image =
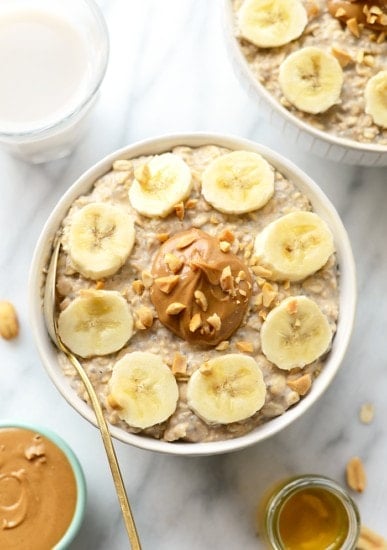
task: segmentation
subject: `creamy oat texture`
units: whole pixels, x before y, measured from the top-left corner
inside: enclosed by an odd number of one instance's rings
[[[135,334],[123,349],[111,355],[83,360],[83,364],[96,389],[110,422],[129,432],[139,433],[168,441],[183,440],[193,442],[213,441],[238,437],[277,416],[299,401],[324,366],[324,357],[304,368],[284,372],[269,362],[260,351],[260,327],[268,312],[286,296],[303,294],[313,299],[327,317],[334,333],[338,316],[338,275],[335,254],[320,271],[298,283],[274,283],[266,280],[267,271],[256,264],[252,256],[255,235],[272,221],[289,212],[297,210],[311,210],[310,203],[294,184],[275,170],[275,190],[273,198],[260,210],[240,216],[223,214],[210,207],[200,193],[201,174],[210,161],[229,151],[211,144],[196,148],[184,146],[175,147],[172,152],[184,159],[192,172],[193,188],[189,198],[185,201],[184,216],[181,207],[165,218],[146,218],[133,211],[128,199],[128,189],[134,175],[127,161],[115,163],[114,169],[98,180],[88,194],[80,197],[74,202],[62,224],[63,236],[63,249],[59,261],[57,289],[61,311],[78,295],[81,289],[97,287],[121,292],[131,306],[135,322]],[[249,266],[253,282],[252,293],[246,313],[241,325],[231,337],[214,348],[202,347],[188,342],[176,336],[157,319],[156,311],[150,299],[150,267],[165,238],[192,227],[198,228],[222,240],[232,233],[234,237],[230,250]],[[206,361],[225,353],[246,353],[256,360],[262,371],[267,388],[266,401],[261,410],[246,420],[225,425],[208,425],[190,410],[186,401],[187,381],[192,373]],[[167,421],[142,431],[131,427],[121,420],[108,399],[108,385],[114,363],[127,353],[140,350],[150,352],[160,356],[171,367],[178,365],[183,355],[188,367],[174,370],[179,388],[179,399],[176,411]],[[136,239],[132,252],[124,266],[115,274],[102,282],[87,280],[75,271],[68,254],[68,229],[74,214],[82,207],[94,201],[103,201],[123,206],[135,216]],[[63,354],[59,354],[60,363],[76,392],[87,402],[87,395],[75,371]],[[141,157],[132,161],[135,168],[151,157]]]
[[[339,137],[362,143],[371,143],[387,146],[387,130],[374,124],[371,116],[365,112],[364,90],[369,79],[387,66],[387,44],[384,34],[364,27],[358,39],[346,26],[342,24],[328,12],[327,0],[303,0],[308,16],[308,22],[300,38],[281,47],[271,48],[259,48],[238,35],[238,11],[244,0],[233,0],[233,7],[235,18],[235,32],[242,52],[254,76],[279,103],[297,117],[315,128]],[[289,103],[283,95],[278,82],[279,68],[284,59],[290,54],[308,46],[318,47],[330,53],[343,52],[349,56],[348,64],[344,68],[344,82],[341,94],[341,102],[321,114],[313,115],[301,111]]]

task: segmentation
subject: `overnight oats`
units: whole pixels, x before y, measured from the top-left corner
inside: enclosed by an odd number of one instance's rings
[[[235,34],[241,50],[254,77],[280,105],[302,121],[323,132],[359,143],[387,146],[387,3],[383,0],[232,0],[235,24]]]
[[[114,161],[111,170],[95,182],[90,192],[74,200],[57,234],[62,243],[57,276],[57,315],[60,338],[80,359],[96,390],[109,422],[131,433],[138,433],[166,441],[207,442],[239,437],[296,405],[311,388],[330,350],[338,317],[339,276],[333,239],[329,227],[313,210],[308,198],[289,180],[257,153],[208,145],[197,147],[179,146],[163,154]],[[73,367],[63,354],[59,353],[60,366],[78,395],[87,402],[87,394]]]

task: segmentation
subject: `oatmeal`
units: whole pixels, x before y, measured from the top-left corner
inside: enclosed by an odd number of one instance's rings
[[[387,145],[387,119],[386,96],[387,84],[386,61],[387,10],[384,2],[373,0],[355,2],[332,0],[301,0],[306,16],[305,22],[299,17],[288,32],[283,32],[285,39],[277,38],[276,45],[264,46],[265,40],[259,37],[259,47],[254,43],[250,28],[241,30],[241,10],[250,0],[233,0],[236,33],[240,48],[254,76],[281,105],[295,116],[319,130],[357,142]],[[306,100],[305,82],[313,74],[314,79],[317,64],[320,72],[321,98],[314,99],[311,107]],[[294,85],[294,79],[298,73],[303,74],[299,87]],[[297,32],[291,33],[295,24]],[[315,79],[312,84],[317,89]]]
[[[325,224],[312,210],[309,200],[292,182],[255,153],[239,152],[237,156],[222,147],[208,145],[195,148],[180,146],[163,155],[116,161],[111,171],[96,181],[90,192],[74,201],[60,228],[62,244],[57,277],[58,315],[62,339],[70,334],[67,345],[79,355],[105,409],[109,422],[127,431],[170,441],[182,440],[192,442],[214,441],[241,436],[293,406],[307,393],[323,367],[335,331],[338,314],[338,272],[331,234]],[[75,391],[87,402],[88,397],[74,369],[61,352],[59,360]],[[228,174],[218,178],[217,209],[202,196],[215,184],[214,167],[227,166]],[[107,205],[103,226],[96,209],[91,232],[87,233],[79,227],[90,229],[90,211]],[[259,179],[266,204],[248,211],[254,201]],[[162,189],[163,174],[167,174],[166,185],[176,186],[176,173],[182,178],[182,186],[174,188],[173,197]],[[138,212],[147,208],[147,196],[152,198],[152,215]],[[94,245],[81,255],[81,248],[89,239]],[[241,201],[235,202],[237,190],[240,181]],[[280,237],[282,248],[275,248],[275,236]],[[305,250],[317,257],[305,261]],[[245,199],[244,213],[235,213]],[[312,337],[313,347],[303,344]],[[306,347],[313,348],[311,356],[306,353]]]

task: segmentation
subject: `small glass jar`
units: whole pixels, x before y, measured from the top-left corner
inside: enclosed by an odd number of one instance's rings
[[[288,479],[276,485],[261,501],[258,513],[258,523],[259,533],[264,541],[271,550],[296,550],[304,545],[310,550],[353,550],[359,537],[360,525],[360,517],[356,504],[340,485],[327,477],[315,475],[305,475]]]

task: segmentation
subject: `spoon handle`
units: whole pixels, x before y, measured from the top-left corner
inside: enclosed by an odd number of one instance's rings
[[[81,364],[74,355],[70,352],[57,335],[58,346],[66,355],[77,371],[86,389],[93,407],[107,455],[118,498],[121,508],[124,522],[128,535],[132,550],[141,550],[141,546],[126,492],[110,433],[97,396],[95,391],[88,377]]]

